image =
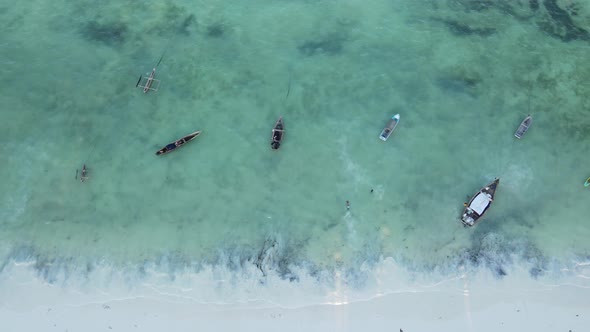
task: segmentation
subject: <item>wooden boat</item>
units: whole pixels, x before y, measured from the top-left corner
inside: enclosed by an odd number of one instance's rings
[[[159,88],[160,82],[160,80],[155,79],[156,68],[158,67],[161,62],[163,58],[163,54],[158,61],[158,62],[151,72],[152,73],[145,74],[149,76],[144,79],[142,74],[140,76],[136,84],[136,87],[142,87],[144,93],[148,93],[146,92],[151,91],[157,92]]]
[[[521,123],[514,135],[515,137],[519,139],[527,132],[529,128],[532,123],[532,116],[530,115],[528,115]]]
[[[89,175],[89,170],[84,163],[83,166],[81,170],[80,181],[83,182],[84,182],[90,178]],[[76,170],[76,174],[75,179],[77,179],[79,170],[77,168]]]
[[[284,137],[284,123],[281,116],[280,116],[272,130],[271,139],[271,149],[276,150],[278,150]]]
[[[84,182],[89,179],[88,170],[88,169],[84,163],[82,170],[81,171],[80,181],[83,182]]]
[[[396,127],[400,120],[400,115],[396,114],[389,120],[384,128],[381,133],[379,137],[382,141],[386,141],[389,137]]]
[[[136,85],[136,87],[141,87],[143,88],[143,92],[146,93],[151,90],[152,91],[157,92],[160,84],[160,80],[155,79],[156,68],[153,68],[152,72],[148,74],[150,75],[144,79],[141,75]],[[156,83],[155,87],[154,83]]]
[[[464,226],[468,226],[469,227],[473,226],[480,220],[491,205],[493,201],[496,189],[499,183],[499,179],[495,179],[495,180],[487,185],[481,189],[471,198],[469,202],[464,204],[465,205],[465,209],[462,215],[461,220]]]
[[[201,134],[201,131],[196,131],[179,139],[174,142],[168,144],[161,149],[156,152],[156,155],[159,155],[168,153],[177,149],[187,143],[191,141],[197,137]]]
[[[589,187],[590,185],[590,177],[585,181],[584,185],[585,187]]]

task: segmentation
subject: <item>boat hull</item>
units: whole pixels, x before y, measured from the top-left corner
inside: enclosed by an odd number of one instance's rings
[[[466,206],[460,219],[464,226],[469,227],[473,226],[479,222],[491,206],[494,198],[497,187],[499,183],[499,179],[495,179],[495,180],[479,190],[470,200],[469,202],[465,204]]]
[[[193,140],[201,134],[201,131],[196,131],[177,140],[168,144],[156,152],[156,155],[160,155],[169,153],[176,150],[181,147],[185,145],[187,143]]]
[[[271,149],[275,150],[279,149],[282,143],[282,141],[284,137],[284,123],[282,117],[280,117],[275,124],[271,132],[271,139],[270,141]]]
[[[589,187],[590,185],[590,177],[585,181],[584,185],[585,187]]]
[[[529,115],[522,121],[519,127],[516,131],[514,135],[516,138],[521,139],[528,130],[530,127],[532,123],[532,116]]]
[[[383,129],[379,137],[382,141],[387,141],[387,140],[391,135],[393,131],[394,131],[400,120],[400,115],[396,114],[389,120]]]

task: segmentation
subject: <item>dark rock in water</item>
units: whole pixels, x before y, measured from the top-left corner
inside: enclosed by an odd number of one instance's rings
[[[496,33],[496,29],[492,28],[473,28],[467,25],[454,21],[447,20],[443,20],[443,22],[449,29],[454,35],[461,36],[465,36],[476,35],[482,37],[487,37],[495,33]]]
[[[116,46],[124,42],[128,29],[126,24],[119,22],[115,22],[107,24],[101,23],[94,20],[87,23],[81,30],[82,33],[85,38],[92,41],[102,42],[110,46]]]
[[[218,24],[214,24],[207,27],[207,36],[211,37],[216,38],[222,37],[224,35],[225,31],[224,25],[222,24],[216,23]]]
[[[535,11],[539,9],[539,4],[538,0],[529,0],[529,5],[532,10]]]
[[[568,42],[574,40],[590,40],[590,34],[585,30],[575,25],[571,17],[567,11],[563,9],[557,4],[557,0],[544,0],[543,4],[549,14],[552,21],[548,22],[545,24],[541,24],[541,29],[551,35],[564,41]]]
[[[318,54],[336,55],[341,53],[343,49],[343,45],[344,39],[339,36],[329,36],[325,38],[320,40],[306,41],[302,44],[298,46],[298,50],[303,54],[307,56],[312,56]]]

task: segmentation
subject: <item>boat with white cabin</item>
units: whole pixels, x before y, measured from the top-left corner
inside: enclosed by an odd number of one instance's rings
[[[481,219],[490,207],[493,201],[496,190],[499,183],[499,179],[495,179],[495,180],[479,190],[470,200],[469,202],[464,204],[465,208],[461,218],[460,218],[464,226],[470,227],[474,225],[481,220]]]

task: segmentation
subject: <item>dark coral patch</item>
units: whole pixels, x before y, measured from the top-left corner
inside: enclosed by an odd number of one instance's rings
[[[343,49],[344,38],[340,36],[335,36],[334,35],[318,40],[309,40],[305,42],[298,46],[298,50],[303,54],[307,56],[311,56],[319,54],[336,55],[342,53]]]
[[[558,5],[556,0],[544,0],[543,5],[549,14],[551,21],[541,25],[542,30],[555,37],[567,42],[574,40],[590,40],[590,34],[585,30],[575,25],[569,13]]]
[[[454,21],[447,20],[443,20],[443,22],[447,27],[453,35],[461,36],[465,36],[476,35],[482,37],[487,37],[495,33],[496,33],[496,29],[492,28],[474,28],[464,24]]]
[[[483,11],[492,8],[494,5],[493,1],[487,0],[473,0],[471,1],[467,1],[469,2],[462,4],[464,5],[466,9],[476,11]]]
[[[97,42],[101,42],[106,44],[110,46],[116,46],[124,42],[128,29],[126,24],[120,22],[116,22],[105,24],[94,20],[87,23],[81,30],[82,34],[86,39]]]
[[[223,36],[225,32],[225,28],[223,24],[216,23],[218,24],[213,24],[207,27],[207,33],[206,31],[207,36],[215,38],[219,38]]]
[[[192,26],[196,25],[197,22],[194,14],[191,14],[186,17],[182,21],[179,26],[178,29],[179,32],[185,35],[189,35]]]

